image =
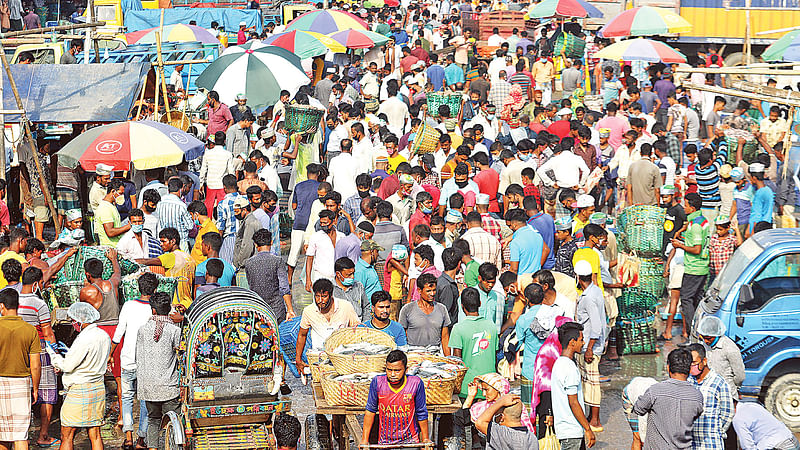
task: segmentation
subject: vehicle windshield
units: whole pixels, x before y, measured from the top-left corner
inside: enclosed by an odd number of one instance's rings
[[[96,5],[95,8],[95,20],[100,21],[109,21],[113,22],[116,18],[116,14],[115,5]]]
[[[720,275],[716,277],[711,286],[711,289],[717,292],[717,296],[721,301],[726,298],[731,288],[738,278],[741,273],[758,255],[762,253],[763,248],[752,239],[748,239],[737,249],[722,269]]]

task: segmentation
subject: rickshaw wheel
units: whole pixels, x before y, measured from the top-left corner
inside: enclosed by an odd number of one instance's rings
[[[180,425],[177,429],[171,421],[167,419],[162,425],[159,435],[159,450],[182,450],[191,448],[191,446],[177,443],[177,435],[183,437],[184,432]]]
[[[333,446],[331,441],[329,423],[325,415],[319,414],[311,414],[306,417],[305,431],[306,445],[306,450],[332,450]]]

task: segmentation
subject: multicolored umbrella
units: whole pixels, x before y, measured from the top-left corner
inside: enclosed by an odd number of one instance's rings
[[[164,25],[161,38],[162,42],[184,42],[199,41],[203,43],[215,44],[219,44],[219,40],[206,29],[198,26],[181,24]],[[149,44],[156,43],[156,32],[160,31],[161,27],[156,27],[148,29],[127,33],[126,38],[128,44],[140,43],[141,44]]]
[[[795,30],[789,32],[765,49],[761,56],[766,61],[785,61],[796,62],[800,61],[800,30]]]
[[[545,0],[529,8],[528,14],[530,18],[572,17],[584,18],[588,17],[593,18],[600,18],[604,16],[601,11],[584,0]]]
[[[653,62],[676,63],[686,63],[686,57],[680,52],[667,45],[662,42],[643,38],[637,38],[622,41],[611,45],[595,53],[594,57],[604,59],[632,61],[637,60]]]
[[[200,74],[196,81],[197,86],[218,92],[221,102],[230,105],[234,104],[236,95],[243,92],[247,97],[249,105],[255,110],[262,110],[276,103],[279,99],[280,90],[287,90],[293,96],[301,86],[309,83],[309,79],[303,70],[298,56],[283,48],[258,42],[252,42],[242,46],[229,47]]]
[[[364,8],[382,8],[385,6],[394,7],[398,7],[400,4],[399,0],[366,0],[362,3]]]
[[[647,36],[674,33],[681,33],[691,31],[692,25],[685,19],[671,10],[647,6],[642,6],[627,10],[610,20],[599,32],[602,37]]]
[[[131,163],[137,170],[144,170],[164,167],[181,163],[185,155],[186,160],[196,159],[203,154],[204,144],[193,136],[170,125],[152,121],[132,121],[109,124],[92,128],[74,138],[58,152],[59,162],[74,169],[79,163],[86,171],[94,171],[98,163],[112,165],[116,171],[130,170]]]
[[[335,53],[342,53],[346,52],[346,48],[341,44],[329,37],[319,33],[295,30],[285,32],[273,35],[263,41],[264,44],[274,45],[283,48],[292,52],[302,59],[316,56],[324,54],[329,50]]]
[[[389,41],[389,38],[381,34],[366,30],[357,30],[351,29],[337,32],[329,35],[336,42],[350,49],[368,49],[377,46],[383,45]]]
[[[368,30],[368,25],[362,19],[352,14],[341,11],[313,10],[303,14],[290,22],[286,27],[285,31],[297,30],[318,32],[326,35],[347,29]]]

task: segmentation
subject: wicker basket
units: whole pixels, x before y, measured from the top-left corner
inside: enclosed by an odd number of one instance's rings
[[[141,274],[150,270],[144,269],[139,273],[133,275],[122,280],[120,285],[122,292],[123,301],[126,301],[140,298],[141,296],[138,285],[138,279]],[[156,275],[159,284],[156,289],[156,292],[163,292],[169,294],[171,298],[174,294],[178,284],[178,278],[172,277],[167,277],[163,275],[157,274]]]
[[[561,32],[557,38],[554,47],[554,55],[561,55],[563,51],[564,57],[571,58],[582,58],[584,54],[584,50],[586,45],[586,42],[570,33]]]
[[[67,308],[73,303],[78,301],[80,290],[85,286],[85,281],[63,281],[57,284],[52,284],[43,291],[42,297],[48,304],[51,310],[55,310],[57,308]]]
[[[311,372],[311,376],[313,381],[321,380],[324,376],[328,374],[337,375],[335,368],[331,365],[327,363],[322,364],[316,363],[309,363],[309,367]]]
[[[287,131],[294,133],[313,133],[317,131],[321,120],[326,111],[309,105],[290,104],[286,106],[286,116],[284,124]]]
[[[433,117],[439,117],[439,107],[442,105],[447,105],[450,109],[450,117],[456,117],[459,115],[463,99],[462,94],[456,93],[429,93],[427,96],[427,100],[428,114]]]
[[[626,208],[620,215],[618,221],[622,232],[623,250],[644,257],[661,257],[662,250],[665,216],[666,210],[657,206],[643,205],[636,205]]]
[[[662,297],[665,287],[665,279],[663,275],[664,261],[660,258],[640,258],[640,263],[638,289],[648,293],[659,299]]]
[[[164,113],[160,118],[160,122],[168,124],[183,131],[188,130],[192,123],[191,121],[182,111],[173,110],[168,113]]]
[[[85,261],[91,258],[96,258],[103,262],[103,272],[102,279],[108,279],[113,274],[113,268],[111,262],[105,255],[105,247],[97,246],[80,246],[75,254],[68,258],[64,266],[57,274],[52,283],[59,284],[69,281],[79,281],[83,282],[85,279],[85,272],[84,265]],[[118,262],[120,266],[122,276],[128,275],[135,272],[143,267],[143,266],[128,259],[118,256]]]
[[[436,151],[441,133],[439,130],[427,124],[422,123],[419,128],[411,145],[412,154],[423,154],[432,153]]]
[[[332,379],[338,375],[331,373],[321,376],[321,386],[327,403],[332,406],[363,406],[367,404],[369,389],[371,382],[369,381],[357,383],[346,381],[339,381]]]
[[[431,405],[449,405],[452,401],[452,394],[460,390],[461,385],[458,381],[458,377],[456,376],[449,378],[437,378],[433,379],[425,378],[421,378],[425,386],[426,400],[426,404]]]
[[[391,349],[395,349],[396,345],[392,337],[382,331],[364,327],[357,327],[353,328],[344,328],[336,331],[325,341],[324,348],[333,366],[339,374],[346,374],[376,372],[384,372],[387,354],[367,355],[342,355],[332,352],[341,345],[365,342],[387,346]]]
[[[657,352],[655,320],[655,313],[650,312],[635,318],[622,319],[617,323],[621,330],[624,344],[622,354],[645,354]]]
[[[659,301],[657,297],[648,292],[642,290],[638,288],[623,288],[621,296],[617,298],[617,302],[620,318],[634,318],[650,312],[654,312]]]
[[[755,162],[759,149],[758,142],[755,140],[745,141],[742,151],[742,161],[748,164]],[[726,137],[728,148],[727,163],[734,167],[737,167],[736,155],[738,147],[738,138],[730,136],[732,137]]]
[[[452,364],[459,365],[460,367],[457,372],[456,377],[456,382],[454,388],[454,393],[459,393],[465,376],[468,369],[463,363],[462,361],[442,356],[427,354],[410,353],[408,356],[408,367],[418,364],[425,360],[429,360],[433,362],[446,362]]]

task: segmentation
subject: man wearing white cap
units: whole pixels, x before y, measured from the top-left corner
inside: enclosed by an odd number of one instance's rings
[[[242,118],[248,115],[247,113],[253,114],[252,110],[247,104],[247,98],[244,93],[240,93],[236,95],[236,103],[233,107],[229,108],[234,124],[242,120]]]
[[[237,45],[244,45],[247,41],[247,32],[255,28],[255,26],[247,27],[246,21],[241,21],[239,24],[239,28],[237,34]]]
[[[89,194],[89,211],[93,212],[99,203],[106,194],[106,186],[113,176],[113,166],[100,163],[96,165],[95,172],[95,180],[90,189]]]
[[[755,226],[760,222],[766,222],[772,225],[773,219],[773,209],[775,193],[772,189],[765,185],[764,178],[765,166],[760,163],[756,162],[749,165],[748,169],[751,182],[756,190],[753,196],[749,225],[744,237],[750,237],[754,232]]]
[[[585,403],[590,407],[589,424],[593,432],[603,431],[599,416],[601,393],[598,368],[600,356],[604,352],[606,339],[608,335],[604,296],[602,290],[593,283],[593,271],[590,263],[585,260],[578,260],[573,267],[577,277],[579,286],[583,291],[578,299],[575,317],[575,321],[583,325],[585,334],[585,340],[581,355],[576,355],[576,361],[582,377]]]
[[[62,382],[67,392],[60,412],[62,446],[72,443],[77,429],[88,428],[88,434],[93,448],[103,448],[99,427],[103,424],[105,412],[105,387],[103,382],[111,349],[111,337],[94,323],[100,318],[99,312],[87,302],[76,302],[71,305],[67,312],[78,335],[72,345],[64,356],[56,352],[50,344],[46,349],[54,367],[63,373]]]

